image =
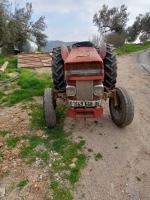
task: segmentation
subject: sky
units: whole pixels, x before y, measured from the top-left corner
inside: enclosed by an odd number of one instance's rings
[[[138,14],[148,12],[150,11],[150,0],[128,0],[124,1],[120,0],[20,0],[11,0],[20,4],[20,6],[24,6],[27,1],[31,2],[33,5],[34,14],[33,12],[33,19],[35,20],[41,16],[45,16],[45,20],[47,25],[46,34],[48,35],[48,39],[51,40],[74,41],[81,41],[91,39],[92,35],[97,33],[97,27],[93,23],[93,15],[101,8],[104,3],[110,7],[120,7],[124,3],[128,8],[128,12],[130,13],[129,18],[128,25],[131,25]]]

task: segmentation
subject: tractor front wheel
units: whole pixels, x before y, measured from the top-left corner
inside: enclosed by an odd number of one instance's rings
[[[49,88],[45,89],[45,90],[43,98],[43,104],[44,114],[46,125],[48,128],[52,128],[56,126],[56,120],[55,105],[53,91],[51,88]]]
[[[116,89],[116,94],[115,96],[110,98],[109,100],[109,104],[110,112],[112,120],[117,126],[122,128],[128,125],[133,121],[134,115],[134,106],[133,99],[131,97],[124,88],[119,87],[117,88]]]

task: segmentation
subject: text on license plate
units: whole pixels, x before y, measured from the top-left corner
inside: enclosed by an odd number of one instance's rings
[[[69,101],[69,105],[72,107],[99,107],[101,104],[101,100],[97,101]]]

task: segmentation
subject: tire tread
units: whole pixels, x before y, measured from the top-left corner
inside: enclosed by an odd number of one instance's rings
[[[110,90],[115,88],[115,85],[117,81],[116,78],[117,80],[117,66],[115,53],[114,49],[111,45],[107,44],[106,57],[105,55],[104,62],[104,86],[106,91]]]
[[[64,66],[64,62],[61,55],[61,48],[55,48],[54,50],[53,48],[52,64],[52,75],[54,86],[55,89],[58,90],[65,91],[66,85],[65,79],[64,76],[65,78]]]

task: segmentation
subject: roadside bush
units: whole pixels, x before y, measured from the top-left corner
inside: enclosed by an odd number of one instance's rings
[[[144,44],[126,44],[116,49],[116,51],[117,55],[121,55],[133,52],[135,52],[150,48],[150,42],[148,42]]]
[[[116,47],[119,47],[123,45],[124,45],[125,41],[125,34],[111,33],[112,34],[108,34],[106,37],[107,44],[108,43],[112,44]]]

